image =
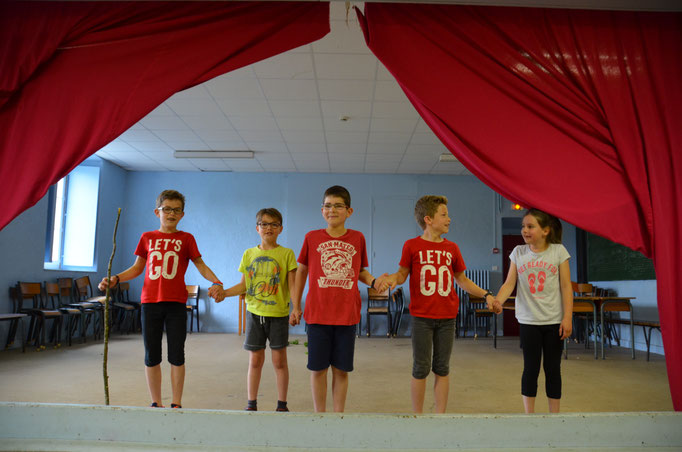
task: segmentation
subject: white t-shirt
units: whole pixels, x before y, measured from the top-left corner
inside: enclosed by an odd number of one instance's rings
[[[520,245],[515,247],[510,256],[510,260],[516,265],[518,275],[516,305],[515,311],[517,320],[522,324],[541,325],[556,324],[561,323],[563,316],[563,308],[559,277],[559,265],[569,259],[570,255],[564,246],[560,244],[550,244],[545,251],[538,253],[532,252],[529,245]]]

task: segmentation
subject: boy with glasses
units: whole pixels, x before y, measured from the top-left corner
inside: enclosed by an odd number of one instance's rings
[[[276,376],[278,398],[276,411],[288,412],[287,397],[289,377],[287,357],[289,309],[290,294],[294,285],[297,264],[293,251],[278,244],[277,239],[283,228],[282,214],[276,208],[263,208],[256,214],[257,231],[261,239],[260,245],[247,249],[244,253],[239,267],[242,277],[239,283],[225,290],[215,299],[218,303],[226,296],[235,296],[245,293],[247,305],[246,336],[244,348],[249,351],[249,365],[247,377],[247,411],[257,411],[257,397],[265,356],[266,341],[269,341],[272,354],[272,361]]]
[[[190,259],[201,275],[213,284],[207,293],[214,299],[222,284],[211,270],[202,260],[195,240],[192,234],[177,229],[178,222],[184,217],[185,197],[175,190],[164,190],[157,198],[154,212],[160,222],[160,229],[143,233],[135,250],[136,260],[132,266],[111,278],[111,285],[107,278],[103,278],[98,287],[103,291],[110,285],[114,286],[120,282],[131,280],[145,272],[145,278],[142,291],[142,331],[145,348],[145,374],[153,407],[163,407],[161,392],[162,373],[160,364],[162,360],[162,339],[165,326],[168,348],[168,360],[171,365],[172,402],[170,408],[182,408],[181,403],[185,377],[185,360],[184,349],[187,326],[187,315],[186,304],[188,296],[184,278]]]
[[[308,368],[311,372],[311,386],[315,412],[326,412],[327,384],[327,375],[330,365],[332,369],[332,385],[333,407],[335,412],[344,412],[348,386],[348,373],[353,370],[353,363],[356,325],[361,319],[361,299],[358,287],[358,280],[380,291],[384,291],[387,285],[384,281],[386,274],[376,279],[367,271],[368,261],[364,235],[358,231],[346,229],[345,222],[352,214],[350,194],[343,186],[332,186],[323,194],[322,215],[327,224],[326,229],[315,230],[307,233],[298,259],[299,267],[296,278],[292,312],[290,318],[291,325],[299,324],[302,315],[301,300],[306,278],[310,276],[304,316],[308,329]]]

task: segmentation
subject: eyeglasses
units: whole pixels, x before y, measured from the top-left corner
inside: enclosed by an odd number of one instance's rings
[[[277,228],[281,227],[281,224],[279,223],[270,223],[260,222],[256,224],[262,228]]]
[[[329,211],[333,209],[338,210],[342,210],[347,208],[348,207],[344,204],[343,204],[337,203],[339,204],[322,204],[322,208],[327,211]]]
[[[158,207],[157,210],[161,211],[166,214],[170,214],[173,213],[178,214],[182,214],[184,209],[180,208],[173,208],[166,206],[162,206],[164,207]]]

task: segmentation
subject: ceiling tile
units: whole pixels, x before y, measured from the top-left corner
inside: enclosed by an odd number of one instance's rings
[[[273,117],[251,117],[229,116],[229,120],[237,131],[272,131],[280,129]]]
[[[153,141],[129,141],[128,144],[133,148],[139,151],[146,152],[173,151],[174,150],[161,140]]]
[[[225,116],[221,114],[219,115],[186,115],[181,117],[185,124],[195,131],[210,130],[234,130],[233,126]]]
[[[288,149],[286,144],[280,136],[279,141],[272,141],[270,142],[266,141],[250,140],[246,141],[248,149],[258,152],[269,152],[288,153]]]
[[[212,150],[218,151],[225,150],[230,151],[234,151],[249,150],[247,146],[243,141],[239,140],[221,140],[217,141],[207,140],[205,142],[208,147]]]
[[[313,62],[310,53],[283,53],[253,64],[253,68],[257,77],[263,79],[271,78],[290,79],[314,79]]]
[[[278,142],[283,143],[283,138],[282,133],[278,130],[243,130],[238,132],[242,139],[248,144],[253,141],[254,142]]]
[[[322,131],[322,121],[319,115],[315,117],[280,117],[275,120],[279,126],[281,130],[315,130]]]
[[[394,79],[390,81],[377,81],[374,94],[374,101],[394,101],[409,102],[406,96],[398,84]]]
[[[372,118],[387,118],[410,119],[418,120],[419,116],[416,110],[412,104],[408,102],[392,102],[374,101],[372,109]]]
[[[313,116],[318,117],[320,116],[320,106],[317,100],[312,101],[290,100],[281,101],[277,100],[270,100],[269,104],[272,114],[276,117],[309,117]]]
[[[406,119],[384,118],[372,118],[370,132],[391,132],[412,133],[416,125],[417,121],[416,119]]]
[[[327,143],[360,143],[364,144],[367,143],[369,132],[356,132],[334,131],[325,131],[325,135]]]
[[[328,143],[327,147],[330,154],[338,154],[342,155],[351,154],[360,154],[364,155],[367,150],[367,146],[365,142],[358,143]]]
[[[288,146],[289,150],[292,154],[299,153],[322,154],[326,155],[327,151],[326,145],[322,143],[289,143]]]
[[[406,144],[410,141],[411,135],[410,133],[386,132],[370,132],[368,142],[371,143],[383,143]]]
[[[324,133],[321,131],[298,131],[286,130],[281,132],[284,138],[287,143],[324,143]]]
[[[320,104],[323,116],[329,116],[338,118],[342,116],[347,116],[351,118],[362,117],[370,117],[372,110],[372,103],[366,100],[350,102],[351,101],[334,101],[322,100]]]
[[[132,152],[136,151],[136,149],[121,139],[117,139],[107,144],[100,150],[110,153],[123,152]]]
[[[158,137],[151,132],[145,129],[143,130],[137,129],[133,130],[129,129],[118,137],[118,138],[126,141],[130,140],[131,141],[158,141]]]
[[[348,101],[353,100],[366,101],[372,98],[372,94],[374,89],[374,82],[362,80],[319,80],[318,83],[321,100],[335,100]]]
[[[339,54],[316,54],[314,55],[315,67],[315,72],[319,80],[327,79],[332,80],[375,80],[377,61],[375,55]]]
[[[414,133],[410,142],[411,145],[434,145],[441,144],[440,140],[437,137],[434,133],[429,130],[428,133]]]
[[[264,97],[259,81],[255,78],[251,79],[247,78],[243,79],[219,77],[206,82],[206,87],[209,93],[216,99],[263,99]]]
[[[219,98],[215,100],[219,107],[226,116],[266,116],[271,115],[271,111],[267,101],[264,99],[225,99]]]
[[[164,102],[147,115],[146,117],[155,116],[166,116],[170,115],[174,116],[175,114],[165,102]]]
[[[367,146],[367,154],[397,154],[402,155],[405,150],[405,145],[401,144],[385,143],[369,143]]]
[[[189,129],[189,128],[182,119],[175,115],[171,116],[147,116],[139,122],[148,129],[151,130],[165,129],[170,130],[178,130]]]
[[[168,99],[167,103],[173,111],[179,115],[222,115],[222,112],[216,103],[213,98],[207,97],[209,98],[198,98],[194,99],[190,98],[174,99]]]
[[[207,90],[205,85],[200,84],[178,92],[174,93],[168,100],[188,99],[194,99],[211,98]]]
[[[268,100],[318,100],[317,86],[314,80],[291,80],[269,79],[261,79],[260,81],[264,93]]]
[[[353,118],[343,121],[336,117],[324,117],[324,127],[326,131],[358,132],[367,132],[370,128],[370,119],[361,117]]]

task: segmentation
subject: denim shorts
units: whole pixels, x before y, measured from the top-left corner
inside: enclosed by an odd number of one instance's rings
[[[152,368],[162,362],[162,339],[165,326],[169,363],[178,367],[185,363],[184,349],[187,329],[187,311],[185,303],[175,302],[158,302],[156,303],[142,303],[141,317],[142,323],[142,332],[145,348],[145,365]]]
[[[413,317],[412,330],[413,365],[412,376],[417,379],[422,379],[426,378],[431,370],[438,376],[447,376],[449,373],[449,362],[453,346],[455,329],[455,319],[435,319],[419,317]]]
[[[308,324],[308,369],[312,371],[318,371],[325,370],[331,365],[340,370],[350,373],[353,369],[354,352],[356,325],[334,325]]]
[[[281,349],[288,346],[289,326],[289,316],[279,317],[274,317],[260,316],[247,311],[246,330],[246,338],[244,344],[244,349],[251,351],[255,351],[265,349],[268,339],[272,350]]]

